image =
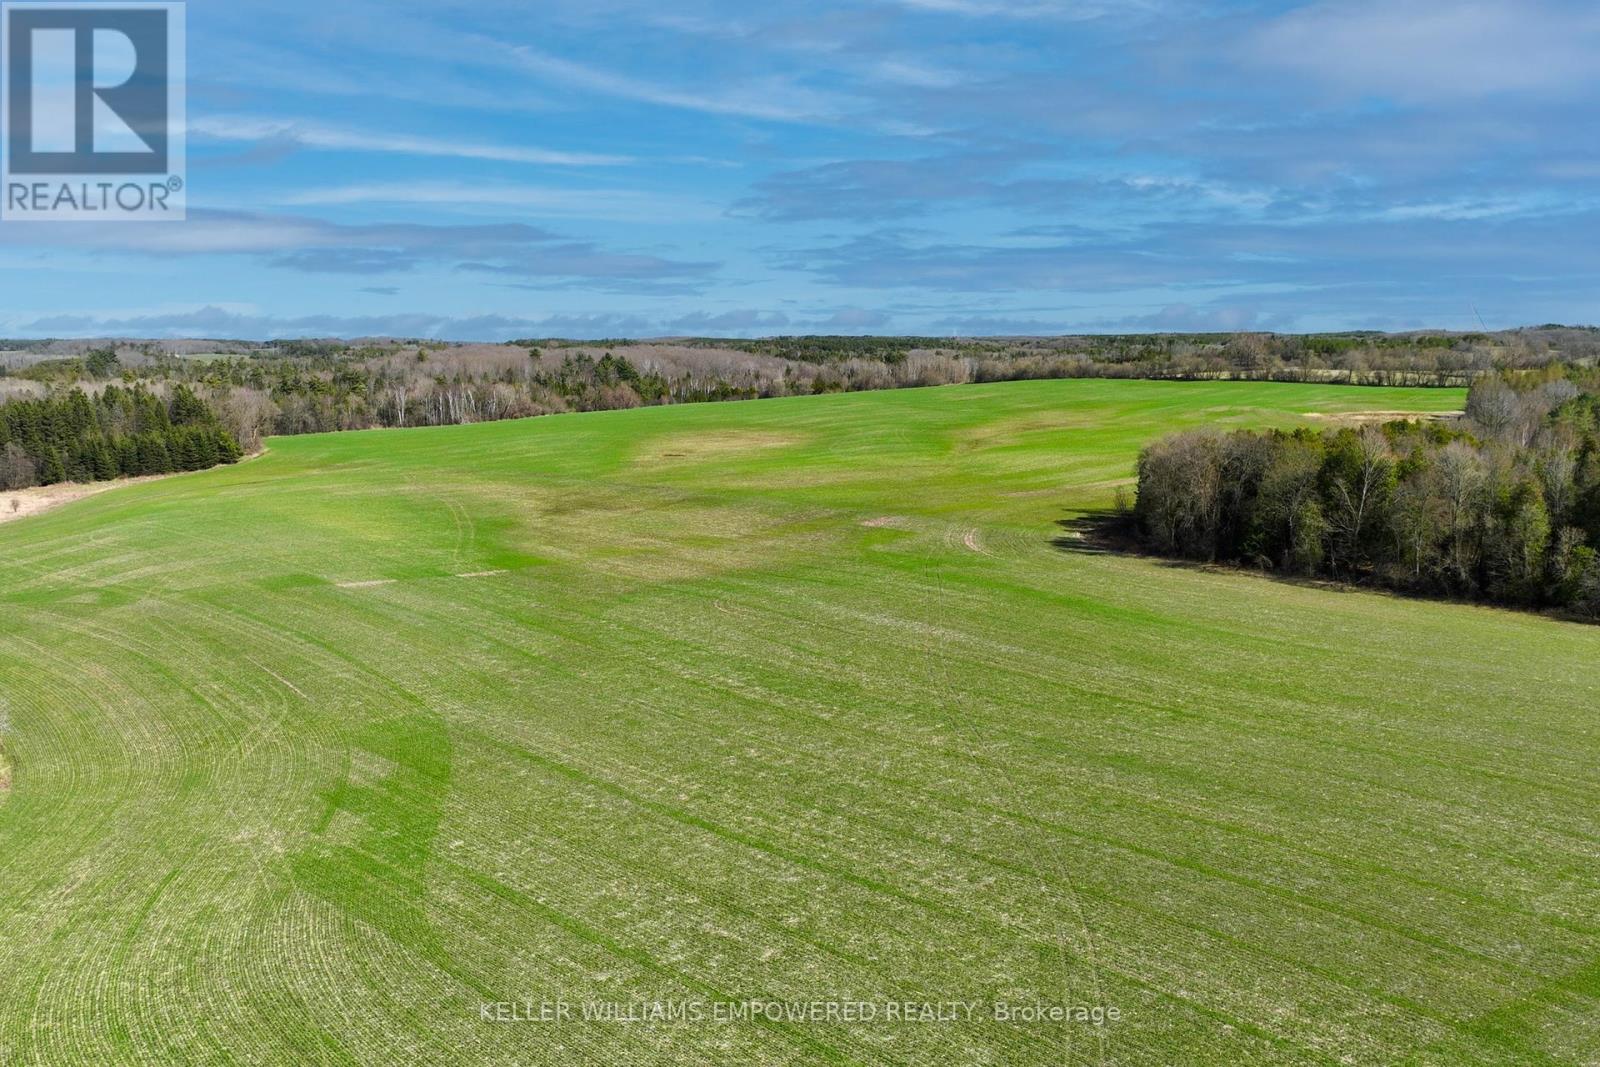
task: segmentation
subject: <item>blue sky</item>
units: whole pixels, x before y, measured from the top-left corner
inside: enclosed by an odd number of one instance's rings
[[[590,0],[414,2],[194,0],[189,4],[189,221],[179,224],[0,224],[0,335],[265,337],[390,334],[479,340],[529,336],[755,335],[806,332],[964,334],[1219,329],[1469,328],[1599,320],[1600,6],[1545,0],[1338,0],[1315,4],[1170,0],[866,0],[853,3]]]

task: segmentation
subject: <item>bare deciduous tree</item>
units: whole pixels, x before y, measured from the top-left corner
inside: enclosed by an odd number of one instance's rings
[[[1195,431],[1173,435],[1149,447],[1140,458],[1140,491],[1137,505],[1142,522],[1152,531],[1161,550],[1207,559],[1215,557],[1221,482],[1219,458],[1220,438],[1214,433]]]
[[[1481,380],[1472,386],[1467,402],[1466,413],[1488,436],[1497,437],[1504,435],[1518,419],[1521,406],[1517,394],[1500,378],[1488,377]]]
[[[21,446],[13,442],[8,442],[0,452],[0,490],[20,489],[30,487],[37,484],[37,471],[34,461]]]
[[[1328,517],[1335,534],[1335,542],[1339,554],[1335,561],[1337,565],[1352,566],[1361,562],[1363,544],[1373,515],[1386,491],[1393,464],[1387,440],[1379,428],[1368,425],[1360,432],[1336,469],[1331,480],[1333,511]]]

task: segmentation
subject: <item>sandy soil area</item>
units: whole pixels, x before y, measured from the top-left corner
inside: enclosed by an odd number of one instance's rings
[[[85,484],[75,483],[63,483],[50,486],[0,492],[0,523],[28,517],[46,512],[69,502],[124,486],[174,476],[169,474]]]
[[[76,500],[126,486],[181,476],[184,472],[128,478],[92,483],[63,483],[50,486],[0,492],[0,524],[40,514]],[[240,461],[245,463],[263,453],[259,452]]]
[[[1340,412],[1332,413],[1310,412],[1304,413],[1304,417],[1315,420],[1351,423],[1375,423],[1379,424],[1399,420],[1441,421],[1462,416],[1465,412],[1414,412],[1392,411],[1371,411],[1367,412]]]

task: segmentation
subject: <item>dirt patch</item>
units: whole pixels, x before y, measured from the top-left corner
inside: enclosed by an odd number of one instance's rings
[[[89,483],[60,483],[55,485],[0,492],[0,524],[41,514],[77,500],[128,486],[178,477],[197,471],[144,476]],[[265,453],[259,452],[240,461],[247,462]]]
[[[1406,420],[1439,421],[1456,418],[1465,414],[1461,411],[1441,412],[1375,411],[1371,412],[1351,412],[1337,413],[1309,412],[1303,413],[1303,417],[1318,421],[1358,424],[1381,424],[1393,421]]]
[[[716,433],[688,433],[658,439],[639,455],[637,462],[642,464],[663,463],[679,463],[780,449],[802,444],[808,439],[804,436],[784,433],[753,431],[727,431]]]
[[[909,521],[899,516],[883,516],[863,521],[861,526],[875,529],[886,528],[905,529]]]
[[[63,483],[50,486],[8,491],[0,494],[0,523],[16,520],[43,513],[73,501],[125,486],[172,477],[173,475],[150,476],[87,484]]]

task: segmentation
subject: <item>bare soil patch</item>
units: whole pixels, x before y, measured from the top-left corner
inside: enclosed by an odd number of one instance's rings
[[[656,440],[655,444],[660,450],[652,449],[638,458],[639,463],[691,461],[735,456],[791,447],[805,443],[807,438],[802,435],[765,431],[740,430],[715,433],[699,433],[677,434]]]
[[[163,480],[201,472],[195,471],[144,476],[89,483],[60,483],[53,485],[0,492],[0,524],[40,514],[74,501],[127,486]],[[248,462],[266,453],[264,449],[240,459],[240,463]]]
[[[94,483],[62,483],[49,486],[7,491],[0,494],[0,524],[40,514],[73,501],[125,486],[168,478],[175,475],[154,475]]]
[[[1303,412],[1305,418],[1320,421],[1355,424],[1379,424],[1401,420],[1439,421],[1461,417],[1465,413],[1458,411],[1446,412],[1369,411],[1371,412]]]

